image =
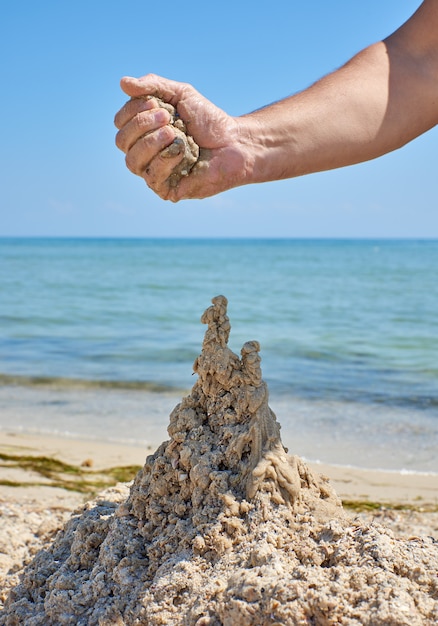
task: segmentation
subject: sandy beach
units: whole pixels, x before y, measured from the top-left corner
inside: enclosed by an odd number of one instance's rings
[[[358,626],[435,624],[438,618],[437,588],[438,554],[438,507],[436,473],[383,471],[308,462],[296,450],[288,451],[280,438],[280,424],[270,406],[268,388],[262,377],[258,341],[245,341],[238,356],[227,347],[230,330],[226,297],[217,295],[200,320],[207,326],[201,352],[192,366],[198,376],[189,394],[171,410],[165,442],[149,438],[148,446],[109,443],[105,440],[37,435],[12,430],[0,433],[0,610],[0,623],[6,626],[76,624],[91,626],[257,626],[272,624],[292,626],[342,624]]]
[[[50,543],[74,511],[79,509],[96,494],[92,484],[81,491],[59,485],[67,475],[59,471],[48,477],[41,474],[42,468],[34,465],[32,470],[24,459],[54,459],[75,468],[92,483],[96,476],[105,477],[109,485],[118,482],[108,475],[109,468],[126,467],[131,475],[144,464],[145,458],[156,448],[121,444],[10,432],[0,432],[0,553],[0,606],[5,600],[9,590],[18,583],[21,569],[43,548]],[[431,536],[438,540],[438,488],[436,474],[415,474],[370,470],[309,463],[314,472],[327,476],[350,516],[368,522],[374,519],[401,537]],[[128,483],[118,483],[116,497],[127,497]]]
[[[35,500],[40,502],[41,508],[58,507],[64,503],[80,503],[87,499],[85,494],[53,486],[54,481],[44,477],[33,470],[23,470],[19,458],[24,455],[53,458],[80,468],[85,473],[117,467],[143,466],[146,456],[150,454],[160,445],[161,441],[157,441],[147,447],[77,439],[9,432],[0,432],[0,454],[17,457],[17,463],[3,461],[0,470],[0,501],[24,504]],[[339,497],[347,507],[363,510],[374,508],[384,508],[396,510],[410,509],[424,514],[438,512],[438,476],[434,474],[372,470],[308,462],[309,466],[317,473],[327,476]],[[6,481],[15,482],[20,486],[7,486]]]

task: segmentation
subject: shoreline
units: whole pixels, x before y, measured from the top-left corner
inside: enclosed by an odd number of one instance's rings
[[[155,451],[161,443],[157,441],[146,446],[141,445],[25,433],[0,431],[0,454],[13,458],[13,462],[2,460],[0,468],[0,501],[12,500],[18,502],[28,500],[37,495],[49,506],[50,490],[54,490],[55,500],[59,498],[59,492],[68,491],[71,495],[76,490],[70,488],[66,490],[53,485],[53,481],[37,472],[20,460],[26,457],[43,457],[57,460],[74,467],[85,474],[105,474],[104,470],[133,466],[142,467],[147,456]],[[305,460],[313,471],[326,476],[345,505],[360,510],[383,507],[387,508],[415,510],[421,512],[438,511],[438,475],[434,473],[371,469],[315,462]],[[76,491],[79,497],[85,495]]]
[[[438,476],[438,464],[434,443],[438,434],[436,419],[430,419],[423,415],[386,407],[354,403],[314,400],[310,401],[292,397],[282,397],[270,394],[270,405],[277,417],[284,445],[293,453],[312,462],[366,469],[425,472],[435,472]],[[100,389],[60,389],[0,385],[1,431],[73,439],[87,439],[131,446],[139,445],[150,446],[154,449],[168,438],[167,429],[170,414],[185,395],[175,392],[155,392],[134,390]]]

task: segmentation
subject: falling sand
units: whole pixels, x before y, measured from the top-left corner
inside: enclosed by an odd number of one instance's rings
[[[300,458],[289,455],[281,443],[280,428],[268,403],[268,389],[261,376],[259,346],[255,340],[244,343],[240,358],[227,347],[230,330],[226,298],[218,295],[201,318],[207,327],[201,353],[193,365],[198,378],[188,396],[170,413],[169,438],[149,457],[127,493],[125,486],[113,490],[74,514],[50,546],[40,552],[24,571],[20,583],[10,592],[0,624],[35,626],[60,625],[115,626],[164,625],[229,626],[332,625],[423,625],[438,623],[438,547],[432,538],[396,538],[392,532],[376,523],[352,522],[344,513],[342,505],[326,479],[312,473]]]

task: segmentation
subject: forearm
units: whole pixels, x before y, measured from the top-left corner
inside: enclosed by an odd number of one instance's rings
[[[430,52],[432,45],[421,50],[406,25],[385,41],[371,46],[360,53],[344,66],[303,92],[241,118],[242,136],[247,138],[247,163],[246,182],[260,182],[285,178],[336,168],[372,159],[398,148],[432,127],[438,122],[438,48],[433,56]]]
[[[150,74],[138,79],[126,77],[121,82],[124,91],[131,98],[116,115],[115,123],[119,131],[116,138],[117,146],[126,153],[126,164],[132,172],[142,177],[160,197],[174,201],[189,198],[203,198],[245,184],[283,179],[345,166],[375,158],[400,147],[438,123],[438,0],[424,0],[417,12],[397,31],[387,39],[363,50],[344,66],[321,80],[303,92],[242,117],[231,117],[211,103],[190,85]],[[199,159],[188,175],[184,175],[175,187],[169,184],[174,171],[183,157],[179,153],[170,158],[165,149],[175,140],[175,131],[169,123],[169,114],[146,96],[155,96],[173,105],[199,149]]]

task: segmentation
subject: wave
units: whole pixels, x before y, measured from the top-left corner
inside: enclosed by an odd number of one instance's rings
[[[409,394],[399,392],[399,389],[387,389],[385,393],[372,388],[351,388],[346,384],[340,388],[329,386],[319,379],[312,384],[307,381],[297,385],[288,380],[269,379],[269,375],[266,379],[269,385],[272,397],[279,399],[318,401],[324,400],[326,402],[337,401],[348,404],[383,406],[394,408],[413,409],[435,413],[438,406],[438,397],[434,394],[420,392]],[[15,386],[53,390],[105,390],[134,391],[154,393],[160,393],[183,396],[188,393],[188,387],[149,380],[124,380],[90,379],[50,376],[9,374],[0,372],[0,387]]]
[[[306,458],[305,456],[301,457],[307,462],[316,465],[327,465],[344,470],[354,470],[370,472],[375,472],[400,475],[405,476],[415,476],[438,477],[438,472],[434,471],[426,471],[402,468],[400,469],[392,469],[377,467],[369,467],[344,463],[324,462],[318,459]]]
[[[180,387],[148,381],[111,380],[89,379],[73,378],[46,376],[36,376],[0,374],[0,386],[14,386],[35,387],[55,389],[77,390],[98,389],[131,390],[159,393],[185,393],[188,391]]]

